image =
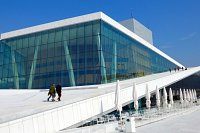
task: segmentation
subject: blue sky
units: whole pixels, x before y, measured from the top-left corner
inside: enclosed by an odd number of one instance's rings
[[[134,18],[135,18],[153,31],[154,45],[173,58],[187,67],[200,65],[200,20],[200,0],[18,0],[14,1],[8,0],[1,0],[0,11],[0,33],[8,32],[9,31],[27,27],[45,23],[58,20],[90,13],[99,11],[103,12],[117,21],[119,21],[130,18],[132,13]]]

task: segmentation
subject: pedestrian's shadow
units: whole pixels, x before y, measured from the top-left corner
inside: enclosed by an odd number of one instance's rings
[[[61,102],[56,100],[55,101],[49,100],[50,101],[44,100],[41,102]]]
[[[41,101],[44,102],[55,102],[57,101],[48,100],[50,101],[46,100]]]

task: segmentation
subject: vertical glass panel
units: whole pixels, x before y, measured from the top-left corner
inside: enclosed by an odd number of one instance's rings
[[[88,23],[86,23],[85,26],[85,36],[92,36],[92,23],[90,22]]]
[[[40,46],[41,52],[41,58],[47,58],[47,50],[48,52],[47,45],[45,44]]]
[[[70,29],[70,39],[75,39],[76,37],[76,26],[71,26]]]
[[[3,65],[3,53],[0,53],[0,65]]]
[[[55,42],[60,42],[62,39],[62,29],[60,28],[61,29],[57,29],[55,33]]]
[[[59,72],[60,71],[62,66],[62,61],[61,63],[62,59],[61,57],[55,57],[54,60],[55,64],[54,62],[54,71]]]
[[[27,53],[28,49],[26,48],[25,48],[21,50],[21,55],[24,61],[28,60],[26,59],[27,55]]]
[[[94,21],[93,24],[93,28],[92,26],[93,31],[93,35],[98,35],[100,32],[100,21]]]
[[[29,56],[27,56],[28,60],[33,60],[34,50],[35,52],[35,47],[29,47],[27,55]]]
[[[35,36],[35,45],[41,45],[42,43],[42,34],[41,33],[37,33]]]
[[[77,38],[85,37],[84,36],[84,24],[79,24],[77,27]]]
[[[85,40],[85,52],[92,52],[93,50],[92,37],[86,37]]]
[[[28,37],[27,36],[23,38],[23,48],[27,48],[28,46]]]
[[[47,73],[50,73],[54,71],[54,59],[52,58],[48,58],[47,61]]]
[[[69,52],[71,55],[76,54],[77,54],[77,50],[76,39],[72,39],[74,40],[70,40],[68,47],[69,47]]]
[[[55,30],[51,30],[50,32],[49,30],[48,43],[53,43],[55,38]]]
[[[85,68],[87,69],[88,68],[95,67],[94,64],[95,64],[94,61],[94,57],[93,59],[94,55],[94,52],[90,51],[89,51],[85,53]]]
[[[3,63],[5,64],[9,64],[9,60],[10,52],[5,52],[4,55],[3,61],[4,59]]]
[[[48,57],[54,57],[54,49],[55,51],[54,47],[54,43],[50,43],[52,44],[48,44]]]
[[[17,49],[21,49],[23,45],[23,42],[22,44],[23,40],[24,39],[20,38],[17,40]]]
[[[66,28],[63,28],[63,40],[69,40],[69,31],[68,27],[64,27]]]
[[[84,71],[85,65],[85,53],[79,53],[78,57],[77,57],[79,60],[79,67],[78,65],[79,69],[83,69]]]
[[[84,38],[78,38],[77,41],[77,46],[79,50],[79,53],[85,52]]]
[[[42,44],[47,44],[48,38],[48,33],[49,32],[45,31],[43,32],[42,33]]]
[[[3,76],[2,69],[3,71],[3,65],[0,65],[0,80],[2,80]]]
[[[39,74],[40,72],[40,60],[37,60],[35,70],[35,74]]]
[[[61,56],[62,55],[63,47],[61,42],[56,42],[55,45],[55,56]]]
[[[35,35],[33,34],[31,35],[29,35],[29,47],[31,47],[35,45]]]
[[[4,45],[0,40],[0,52],[3,52],[4,50]]]
[[[98,43],[97,38],[99,36],[93,36],[92,39],[93,51],[97,51],[98,49],[98,45],[97,47]],[[101,37],[101,42],[102,40],[102,35]],[[102,42],[102,44],[103,44],[103,43]]]
[[[40,74],[45,74],[46,72],[47,67],[47,63],[46,59],[42,59],[41,61],[40,59]]]

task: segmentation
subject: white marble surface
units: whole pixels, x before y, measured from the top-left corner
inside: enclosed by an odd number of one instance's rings
[[[200,110],[197,110],[197,111],[190,113],[188,113],[184,115],[180,115],[168,118],[169,119],[165,119],[158,122],[153,123],[140,127],[137,128],[137,133],[200,133],[200,128],[199,124],[200,118]]]
[[[111,83],[113,84],[102,85],[95,89],[96,88],[90,89],[85,88],[83,89],[74,89],[68,90],[65,88],[62,93],[61,102],[47,102],[47,96],[48,90],[34,91],[29,90],[21,91],[21,93],[15,93],[11,90],[6,90],[7,91],[7,95],[6,95],[2,93],[6,91],[4,90],[0,90],[0,99],[1,103],[0,110],[0,123],[2,123],[20,118],[34,114],[42,112],[59,107],[90,98],[109,93],[110,92],[114,92],[115,88],[115,83]],[[171,72],[173,73],[168,72],[156,74],[151,75],[139,78],[132,79],[123,81],[121,85],[122,89],[129,86],[132,86],[134,82],[138,84],[151,81],[155,79],[164,78],[162,77],[173,75],[184,72],[185,71],[181,71],[177,72]]]

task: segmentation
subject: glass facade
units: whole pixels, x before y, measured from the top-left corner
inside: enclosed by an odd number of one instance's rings
[[[21,36],[7,39],[0,41],[0,88],[10,89],[8,88],[19,89],[44,89],[49,88],[50,84],[54,83],[57,84],[59,83],[63,86],[76,86],[98,84],[112,82],[118,79],[125,79],[137,77],[155,73],[163,72],[175,67],[177,66],[166,59],[128,36],[101,20],[93,21],[64,27]]]

